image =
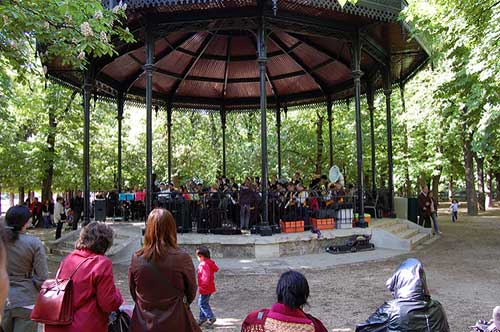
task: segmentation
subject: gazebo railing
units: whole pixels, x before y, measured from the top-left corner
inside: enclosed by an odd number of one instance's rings
[[[242,208],[248,209],[248,228],[261,224],[264,203],[259,193],[254,192],[254,197],[246,204],[240,204],[237,198],[240,192],[212,192],[196,193],[162,192],[154,195],[153,207],[161,207],[171,211],[176,221],[178,232],[222,233],[226,230],[241,230]],[[302,199],[295,195],[274,191],[270,191],[268,199],[269,223],[276,230],[281,221],[289,221],[304,220],[305,230],[312,229],[311,219],[330,219],[339,217],[339,210],[352,210],[350,214],[357,213],[356,195],[332,195],[326,192],[311,191],[307,193],[308,199]],[[146,216],[143,201],[128,200],[130,201],[117,201],[107,204],[115,204],[115,208],[106,209],[124,220],[144,220]]]

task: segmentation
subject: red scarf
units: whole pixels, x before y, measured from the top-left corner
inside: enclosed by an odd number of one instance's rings
[[[305,313],[300,309],[292,309],[280,303],[276,303],[269,309],[257,310],[249,314],[243,322],[241,332],[323,332],[327,332],[327,330],[321,322],[311,315]]]

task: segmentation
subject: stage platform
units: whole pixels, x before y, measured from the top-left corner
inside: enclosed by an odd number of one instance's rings
[[[312,232],[290,233],[283,233],[265,237],[251,234],[233,235],[224,235],[189,233],[178,234],[178,245],[194,257],[195,249],[202,244],[209,247],[214,258],[224,258],[255,259],[260,260],[319,254],[325,253],[326,247],[333,245],[340,245],[355,235],[371,235],[376,250],[380,248],[407,252],[431,238],[430,230],[421,227],[409,221],[401,219],[373,219],[370,228],[337,229],[321,231],[321,238]],[[129,262],[132,254],[141,247],[142,237],[141,231],[145,223],[136,223],[108,222],[114,229],[116,233],[114,244],[107,254],[114,262]],[[74,248],[74,244],[78,236],[78,232],[68,232],[58,241],[44,241],[51,253],[60,256],[66,255]]]
[[[287,233],[274,234],[273,236],[263,236],[251,234],[233,235],[220,235],[188,233],[178,235],[178,244],[188,252],[194,252],[198,246],[205,245],[209,247],[214,258],[238,258],[242,257],[253,258],[273,258],[287,256],[297,256],[321,253],[325,252],[327,246],[343,244],[348,239],[355,235],[371,234],[372,228],[354,228],[348,229],[322,230],[320,239],[316,234],[311,232]]]

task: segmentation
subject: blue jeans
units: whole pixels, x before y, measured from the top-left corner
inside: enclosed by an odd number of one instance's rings
[[[215,317],[210,306],[209,302],[211,295],[200,295],[198,300],[199,312],[200,310],[199,316],[199,320],[201,321],[205,321],[208,319],[214,319]]]
[[[433,212],[431,216],[433,224],[433,226],[435,233],[439,234],[440,230],[439,232],[439,227],[438,223],[437,214],[436,212]]]
[[[50,219],[50,215],[46,215],[48,216],[44,216],[44,228],[48,228],[52,227],[52,224]]]

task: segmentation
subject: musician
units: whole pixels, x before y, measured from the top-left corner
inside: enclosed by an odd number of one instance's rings
[[[320,187],[322,190],[326,190],[328,186],[328,181],[329,183],[327,175],[321,175],[320,180]]]
[[[184,199],[190,201],[192,199],[191,196],[188,191],[186,186],[181,186],[180,189],[180,193]]]
[[[332,197],[334,203],[341,203],[345,202],[345,198],[346,194],[344,189],[343,188],[342,184],[338,181],[333,184]]]
[[[308,202],[309,195],[308,193],[305,189],[304,185],[302,183],[298,183],[296,187],[297,191],[296,197],[297,205],[297,210],[298,214],[304,221],[304,225],[309,225]]]
[[[257,195],[253,186],[250,179],[248,177],[243,185],[241,185],[239,198],[240,202],[240,227],[243,231],[243,229],[248,229],[250,220],[250,211],[252,207],[256,205],[257,199]]]
[[[294,182],[289,182],[287,186],[287,192],[286,194],[288,202],[287,203],[285,207],[285,208],[293,206],[296,206],[296,187]]]
[[[286,198],[287,192],[286,188],[284,184],[280,182],[277,182],[276,185],[276,200],[277,200],[279,205],[280,205],[286,202]]]
[[[219,191],[219,187],[218,184],[216,184],[210,187],[210,193],[208,202],[208,208],[218,208],[220,204],[221,198]]]
[[[277,189],[278,179],[276,175],[273,175],[271,181],[269,183],[269,187],[271,191],[277,191]]]
[[[294,184],[295,185],[296,185],[303,182],[301,176],[299,172],[296,172],[294,175],[294,177],[292,181]]]
[[[311,190],[315,190],[320,189],[320,186],[321,178],[319,174],[314,174],[311,180],[310,186]]]
[[[305,191],[305,188],[303,184],[301,183],[300,183],[296,186],[297,192],[296,196],[297,204],[298,206],[305,207],[307,206],[307,202],[309,195],[307,191]]]
[[[238,191],[239,189],[238,184],[234,183],[233,183],[231,187],[229,192],[227,194],[229,198],[229,213],[231,221],[234,226],[238,226],[240,221],[239,218],[240,214],[239,195]]]

